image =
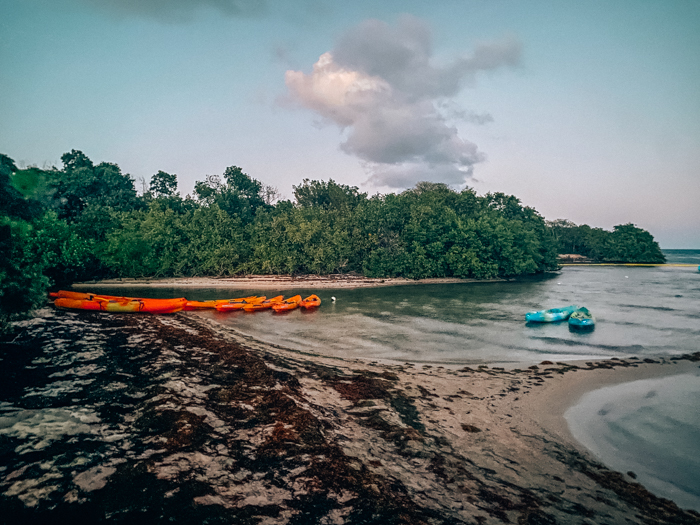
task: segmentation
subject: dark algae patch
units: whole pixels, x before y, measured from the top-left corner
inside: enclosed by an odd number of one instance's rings
[[[488,369],[451,371],[427,369],[419,373],[401,366],[366,366],[291,352],[218,331],[197,316],[108,315],[47,309],[23,325],[12,341],[0,342],[0,524],[164,523],[203,524],[408,524],[700,523],[699,515],[680,510],[673,503],[653,496],[628,476],[612,472],[544,435],[528,434],[499,405],[527,395],[533,385],[577,367],[550,363],[522,372]],[[430,382],[441,378],[449,382],[447,395]],[[494,435],[495,428],[505,429],[505,438]],[[604,366],[627,366],[624,361]]]

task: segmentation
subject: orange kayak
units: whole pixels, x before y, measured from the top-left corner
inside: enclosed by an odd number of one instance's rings
[[[301,303],[302,299],[300,295],[296,295],[281,302],[272,305],[272,309],[277,312],[282,311],[292,310],[298,307]]]
[[[132,300],[136,299],[140,300],[141,298],[118,296],[106,295],[91,293],[76,292],[72,291],[60,290],[57,292],[52,292],[48,295],[53,298],[64,298],[76,300]]]
[[[74,292],[72,291],[60,290],[57,292],[50,292],[49,296],[53,298],[66,298],[80,300],[91,300],[95,294],[89,293]]]
[[[321,303],[321,299],[316,295],[314,294],[304,299],[300,302],[300,306],[308,309],[311,308],[319,307]]]
[[[192,301],[188,300],[185,305],[184,310],[188,311],[204,309],[214,309],[216,306],[216,301]]]
[[[283,301],[283,297],[284,296],[280,295],[260,302],[246,305],[242,308],[247,312],[262,310],[271,308],[275,304],[279,303]]]
[[[184,309],[187,311],[203,309],[215,309],[217,305],[228,304],[236,304],[243,301],[250,302],[254,301],[258,296],[250,296],[245,298],[229,299],[221,300],[199,301],[190,301],[188,300]]]
[[[266,300],[266,296],[257,297],[253,297],[236,299],[231,300],[220,303],[215,305],[216,311],[229,311],[243,309],[247,305],[254,304],[262,302]]]
[[[108,299],[104,296],[94,296],[92,300],[88,299],[76,299],[59,297],[54,302],[55,306],[61,308],[114,312],[144,312],[158,314],[173,313],[182,310],[187,302],[187,298],[163,299],[143,299],[121,298]]]

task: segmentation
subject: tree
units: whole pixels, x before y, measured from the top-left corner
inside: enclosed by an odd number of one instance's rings
[[[64,171],[67,173],[72,173],[80,169],[92,169],[94,166],[91,160],[81,151],[72,149],[70,153],[66,153],[61,156],[61,159],[64,166]]]
[[[198,181],[195,183],[194,192],[196,200],[201,204],[208,206],[214,204],[217,195],[221,193],[223,185],[219,176],[217,175],[207,175],[204,181]]]
[[[304,179],[301,185],[297,186],[293,186],[294,195],[298,205],[302,207],[318,207],[326,209],[354,208],[367,197],[367,193],[360,193],[357,187],[353,187],[336,183],[331,178],[328,182]]]
[[[152,176],[149,189],[154,198],[169,197],[177,196],[177,175],[173,174],[169,174],[163,171],[159,171],[154,175]]]
[[[73,226],[58,218],[56,212],[49,210],[33,222],[28,238],[29,248],[35,259],[43,268],[43,274],[48,277],[50,286],[65,286],[77,281],[91,279],[104,274],[104,269],[95,253],[95,239],[82,237]]]
[[[54,207],[58,213],[60,218],[65,218],[71,221],[77,219],[88,205],[95,205],[109,208],[116,211],[130,210],[140,206],[133,180],[128,174],[123,174],[117,164],[103,162],[95,166],[81,151],[73,150],[61,157],[65,168],[61,171],[54,172],[51,185],[55,191],[53,195]]]
[[[271,206],[277,202],[281,199],[282,195],[277,188],[270,185],[264,185],[262,189],[261,194],[263,200],[265,204]]]
[[[599,228],[592,228],[585,224],[578,226],[572,222],[564,219],[560,219],[546,223],[556,242],[558,253],[579,254],[599,261],[629,263],[665,263],[665,258],[653,236],[648,232],[631,224],[619,225],[615,226],[612,232]]]
[[[236,166],[226,167],[226,169],[223,176],[229,188],[241,196],[253,200],[260,199],[262,184],[258,181],[254,179],[247,174],[243,172],[241,168]]]
[[[195,185],[195,196],[200,203],[209,206],[216,205],[230,215],[240,218],[245,225],[251,223],[259,209],[265,209],[269,206],[265,202],[262,183],[246,174],[237,165],[226,168],[223,176],[225,183],[216,175],[209,175],[204,182],[199,181]]]
[[[10,321],[26,316],[28,312],[44,303],[48,286],[48,280],[42,273],[44,267],[41,261],[37,259],[33,252],[29,237],[33,227],[23,220],[14,220],[0,215],[0,283],[0,334],[11,331]]]
[[[40,206],[38,202],[34,200],[27,200],[21,190],[24,185],[16,183],[24,178],[22,171],[30,171],[31,173],[26,177],[27,189],[27,194],[31,193],[31,185],[30,180],[34,175],[34,169],[28,170],[19,170],[12,159],[6,155],[0,153],[0,215],[4,215],[25,220],[29,220],[40,213]],[[16,173],[20,173],[19,178]]]
[[[651,234],[647,231],[637,227],[633,224],[629,223],[627,224],[614,226],[612,234],[610,236],[609,248],[606,258],[611,261],[622,261],[632,263],[665,263],[665,257],[661,251],[659,246]]]

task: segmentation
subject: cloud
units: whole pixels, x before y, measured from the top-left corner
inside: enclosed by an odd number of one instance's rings
[[[260,15],[266,11],[266,0],[80,0],[83,4],[121,16],[128,16],[152,18],[170,22],[178,22],[190,20],[198,10],[205,8],[214,9],[228,16],[248,17]]]
[[[342,150],[359,158],[371,174],[369,182],[377,186],[404,188],[426,179],[460,185],[473,174],[473,165],[486,159],[476,145],[460,137],[457,129],[450,121],[459,120],[482,124],[493,120],[490,114],[481,115],[457,108],[451,100],[466,84],[474,82],[476,73],[518,64],[521,46],[513,39],[480,45],[470,56],[460,57],[445,65],[434,65],[431,34],[427,25],[416,17],[403,16],[394,28],[379,20],[367,20],[344,34],[332,51],[322,54],[310,74],[291,70],[286,72],[285,79],[291,101],[320,115],[324,121],[338,126],[346,132],[346,140],[340,146]]]

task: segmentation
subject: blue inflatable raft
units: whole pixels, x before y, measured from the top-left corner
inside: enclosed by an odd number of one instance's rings
[[[595,319],[588,309],[583,306],[572,313],[569,318],[568,322],[570,327],[576,329],[592,329],[595,325]]]
[[[573,312],[580,308],[576,304],[561,308],[556,308],[545,310],[529,312],[525,315],[526,322],[537,323],[553,322],[562,321],[568,319]]]

